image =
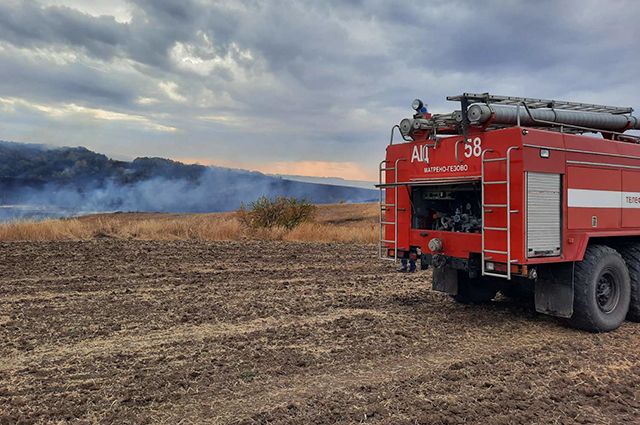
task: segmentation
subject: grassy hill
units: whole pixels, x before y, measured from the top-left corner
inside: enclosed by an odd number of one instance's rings
[[[162,158],[138,158],[130,162],[113,160],[106,156],[81,147],[65,148],[53,148],[41,145],[0,142],[0,208],[0,220],[33,216],[65,216],[101,212],[127,211],[180,212],[207,212],[235,210],[243,202],[250,202],[263,195],[270,197],[289,196],[304,198],[315,203],[362,202],[375,200],[375,191],[359,188],[294,181],[244,170],[186,164]]]

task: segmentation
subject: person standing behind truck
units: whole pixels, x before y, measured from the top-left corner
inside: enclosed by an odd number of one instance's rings
[[[405,273],[407,272],[412,273],[416,272],[416,262],[418,254],[415,248],[411,248],[409,252],[405,252],[401,261],[401,268],[397,271]]]

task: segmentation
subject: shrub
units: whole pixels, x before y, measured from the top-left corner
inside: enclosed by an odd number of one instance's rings
[[[290,230],[307,221],[311,220],[316,211],[316,206],[303,199],[299,200],[293,197],[278,197],[273,200],[263,196],[250,204],[248,209],[243,203],[237,213],[238,219],[246,226],[254,228],[269,228],[280,227]]]

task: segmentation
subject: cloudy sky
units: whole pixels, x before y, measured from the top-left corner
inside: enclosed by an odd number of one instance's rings
[[[468,91],[563,99],[626,106],[640,107],[640,53],[640,1],[406,1],[110,0],[0,0],[0,139],[66,146],[81,145],[119,159],[152,156],[271,172],[374,180],[376,164],[382,159],[390,127],[411,112],[408,106],[414,97],[422,97],[434,112],[448,112],[456,106],[445,101],[445,96]]]

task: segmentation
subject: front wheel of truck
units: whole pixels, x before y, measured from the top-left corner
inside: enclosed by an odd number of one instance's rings
[[[605,332],[617,329],[624,321],[629,309],[631,294],[630,278],[628,269],[622,256],[613,248],[602,245],[593,245],[588,247],[583,260],[575,264],[574,285],[574,311],[569,323],[572,327],[592,332]]]

